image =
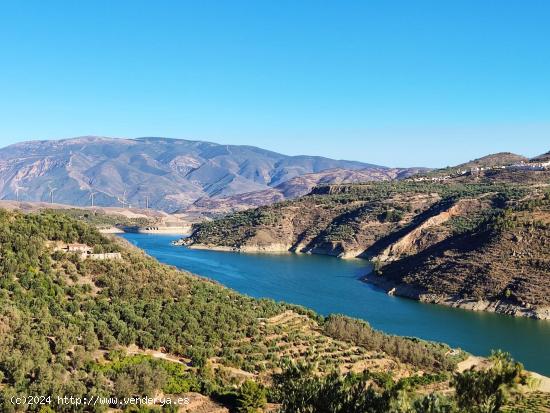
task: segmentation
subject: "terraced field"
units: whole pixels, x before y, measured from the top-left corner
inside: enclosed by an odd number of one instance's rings
[[[229,413],[228,409],[216,403],[209,398],[198,393],[188,393],[183,396],[189,398],[189,404],[180,408],[180,413]]]
[[[224,360],[233,360],[236,365],[245,365],[243,370],[233,368],[231,372],[244,378],[250,375],[257,376],[266,382],[272,372],[280,371],[280,364],[285,358],[297,362],[315,363],[320,374],[338,369],[343,373],[351,371],[358,372],[367,369],[372,371],[392,373],[393,377],[397,378],[409,376],[414,372],[413,368],[390,358],[382,352],[368,351],[363,348],[341,341],[335,340],[323,334],[317,322],[307,316],[288,310],[276,316],[260,320],[260,333],[253,338],[234,342],[228,345],[224,350],[227,355]],[[213,358],[212,362],[219,366],[220,358]],[[229,356],[234,353],[234,357]]]
[[[502,409],[502,413],[517,413],[521,412],[538,413],[550,413],[550,393],[539,392],[535,392],[530,394],[524,398],[515,402],[512,402],[507,406]]]
[[[260,329],[254,337],[229,343],[224,349],[225,353],[232,354],[235,364],[232,364],[230,356],[215,357],[208,359],[214,373],[236,387],[246,380],[251,379],[270,385],[272,374],[281,371],[280,364],[285,359],[314,364],[321,375],[337,369],[342,373],[367,371],[387,374],[395,380],[410,377],[414,380],[423,373],[412,366],[398,361],[379,351],[372,351],[326,336],[318,323],[307,315],[300,314],[292,310],[288,310],[269,318],[259,319]],[[520,391],[501,412],[505,413],[529,412],[534,413],[550,413],[550,393],[546,392],[549,380],[540,376],[546,382],[537,384],[539,390],[533,391],[533,388],[522,386]],[[189,399],[189,404],[181,407],[178,411],[186,413],[229,413],[228,409],[209,397],[193,392],[180,395]],[[144,350],[131,346],[125,350],[128,355],[141,355],[182,365],[185,371],[195,371],[189,360],[159,351]],[[446,377],[442,378],[415,388],[415,393],[419,396],[435,392],[451,396],[454,391]],[[463,371],[472,367],[486,369],[491,365],[486,358],[471,356],[459,363],[456,371]],[[262,412],[277,411],[277,405],[269,404]],[[105,355],[102,351],[99,358],[105,362]]]

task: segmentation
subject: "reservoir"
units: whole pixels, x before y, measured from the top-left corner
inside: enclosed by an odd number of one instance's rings
[[[270,298],[311,308],[321,314],[339,313],[363,319],[375,328],[388,333],[444,342],[454,347],[458,347],[477,355],[489,355],[492,349],[501,349],[510,353],[528,369],[550,376],[550,321],[533,320],[490,313],[476,312],[423,303],[390,295],[358,279],[370,270],[369,262],[363,260],[344,260],[326,256],[295,254],[249,254],[188,249],[180,246],[173,246],[169,243],[180,236],[126,233],[120,235],[161,262],[214,280],[237,291],[258,298]]]

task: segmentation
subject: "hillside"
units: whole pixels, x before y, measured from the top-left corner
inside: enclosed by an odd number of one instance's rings
[[[307,194],[316,186],[321,185],[351,183],[359,183],[373,181],[385,181],[395,179],[403,179],[411,176],[419,172],[426,172],[427,168],[382,168],[370,167],[363,169],[354,170],[346,169],[330,169],[325,171],[297,176],[274,187],[266,190],[251,192],[224,197],[202,198],[180,211],[188,215],[213,217],[220,216],[228,213],[271,204],[285,200],[296,198]]]
[[[112,207],[101,207],[95,206],[79,207],[63,204],[44,202],[12,201],[0,200],[0,207],[9,210],[28,212],[54,212],[70,216],[86,222],[94,226],[104,233],[141,232],[175,233],[180,234],[189,233],[193,222],[197,222],[196,218],[179,214],[175,215],[162,211],[151,209]]]
[[[152,222],[170,217],[170,215],[164,212],[151,209],[141,209],[114,207],[85,206],[80,208],[76,208],[72,205],[44,202],[22,201],[0,200],[0,208],[9,210],[13,210],[27,212],[38,212],[48,210],[67,211],[72,209],[76,209],[90,213],[94,212],[101,215],[124,218],[130,220],[142,220],[145,222]]]
[[[436,392],[445,392],[445,403],[453,402],[451,385],[456,387],[457,403],[475,387],[473,380],[484,377],[483,370],[473,372],[462,366],[476,365],[501,376],[503,366],[513,374],[506,381],[527,380],[520,365],[506,359],[480,362],[444,345],[388,335],[374,330],[364,322],[340,316],[321,317],[300,307],[246,297],[209,281],[161,264],[119,239],[104,237],[91,226],[56,213],[24,214],[1,210],[0,215],[1,238],[0,320],[0,410],[7,413],[16,411],[105,411],[107,407],[136,412],[136,405],[123,405],[128,397],[160,397],[187,400],[186,412],[225,412],[265,406],[265,396],[287,413],[294,411],[289,405],[301,399],[298,395],[318,380],[336,380],[332,385],[345,397],[373,398],[381,403],[372,412],[424,412],[415,405],[441,398]],[[76,242],[87,245],[97,252],[121,254],[118,259],[96,259],[65,251],[58,246]],[[511,402],[542,406],[548,399],[547,394],[530,390],[526,397],[518,392]],[[79,400],[93,400],[93,408],[88,405],[63,404],[57,397],[65,394]],[[40,403],[13,404],[13,399],[30,395],[45,395]],[[356,394],[339,385],[361,379],[365,385]],[[152,411],[176,411],[178,406],[158,407]],[[497,385],[486,397],[494,397],[499,390]],[[321,396],[310,393],[311,404]],[[333,411],[350,413],[347,408]]]
[[[502,169],[498,168],[444,179],[420,180],[414,177],[404,181],[335,185],[316,188],[307,196],[269,206],[235,213],[221,219],[196,225],[191,237],[181,242],[193,248],[211,248],[232,250],[273,252],[288,251],[334,255],[341,257],[360,257],[372,259],[379,275],[366,278],[393,293],[425,301],[539,318],[550,318],[550,181],[550,171],[525,169]]]
[[[550,160],[550,151],[545,153],[531,159],[531,162],[549,162]]]
[[[90,205],[92,191],[96,206],[123,206],[145,207],[147,202],[150,208],[172,211],[191,205],[197,200],[228,196],[273,188],[297,176],[338,168],[350,171],[363,170],[367,176],[370,169],[375,173],[383,172],[386,168],[359,162],[336,160],[312,156],[288,156],[250,146],[221,145],[208,142],[161,138],[117,139],[102,137],[82,137],[73,139],[23,142],[0,149],[0,199],[35,201],[50,201],[79,206]]]
[[[487,167],[502,166],[529,161],[526,157],[508,152],[503,152],[501,153],[491,154],[456,166],[456,168],[474,168]]]
[[[530,172],[537,171],[550,170],[550,159],[546,153],[530,159],[523,156],[507,152],[488,155],[456,166],[439,169],[435,169],[425,172],[421,172],[410,178],[416,181],[428,181],[437,182],[449,180],[467,182],[499,182],[536,183],[539,178],[538,175]]]
[[[367,278],[371,282],[387,288],[395,294],[415,298],[427,302],[441,303],[469,309],[494,311],[514,315],[523,315],[543,319],[550,319],[550,277],[550,196],[546,195],[544,202],[534,207],[522,203],[515,209],[507,209],[480,225],[465,233],[458,232],[444,238],[438,243],[419,250],[413,256],[406,253],[407,246],[416,243],[416,238],[402,239],[390,246],[387,251],[396,252],[399,258],[393,257],[386,262],[381,261],[378,273]],[[461,220],[458,215],[451,219]]]

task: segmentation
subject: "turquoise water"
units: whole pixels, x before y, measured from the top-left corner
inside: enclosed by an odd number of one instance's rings
[[[369,271],[369,264],[363,260],[343,260],[324,256],[289,254],[274,255],[262,254],[249,254],[196,250],[171,246],[170,242],[178,237],[162,235],[124,234],[125,238],[160,261],[215,280],[231,288],[254,297],[266,297],[306,306],[322,314],[340,313],[366,320],[374,327],[389,333],[445,342],[454,347],[459,347],[478,355],[488,355],[492,349],[499,348],[509,352],[531,370],[550,375],[550,322],[475,312],[422,303],[402,298],[389,296],[382,291],[359,280],[360,276]]]

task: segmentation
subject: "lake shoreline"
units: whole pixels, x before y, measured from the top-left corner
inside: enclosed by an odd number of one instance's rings
[[[454,348],[461,348],[473,354],[487,355],[496,347],[509,352],[529,369],[550,375],[550,357],[546,351],[550,343],[550,330],[546,322],[526,317],[509,317],[487,311],[458,311],[447,305],[424,305],[420,301],[387,295],[388,290],[361,280],[371,267],[367,259],[351,259],[334,260],[328,254],[283,252],[279,253],[255,251],[246,253],[223,247],[217,250],[210,248],[175,248],[171,243],[179,243],[179,237],[160,234],[133,234],[128,233],[118,235],[126,239],[162,262],[209,279],[252,297],[283,301],[312,309],[319,314],[343,314],[365,320],[375,328],[390,334],[420,338],[424,340],[447,343]]]
[[[313,255],[328,256],[346,260],[353,259],[363,259],[368,262],[369,261],[366,257],[362,256],[362,251],[348,251],[344,253],[336,253],[332,250],[326,249],[321,249],[317,248],[310,251],[305,252],[297,250],[295,246],[288,244],[270,244],[269,246],[249,245],[234,247],[218,245],[187,243],[185,237],[171,243],[175,246],[184,246],[190,249],[242,253],[249,253],[253,254],[257,253],[276,254],[294,254]]]
[[[449,307],[462,309],[471,311],[495,313],[509,316],[529,318],[537,320],[550,320],[550,307],[531,307],[521,306],[514,303],[501,300],[489,301],[491,300],[480,300],[464,298],[427,293],[416,287],[406,284],[397,284],[371,272],[361,277],[361,281],[374,285],[383,290],[389,295],[393,295],[418,301],[424,303],[442,305]]]
[[[407,284],[397,284],[373,273],[368,273],[360,278],[361,281],[377,286],[389,294],[418,301],[424,303],[442,305],[453,308],[458,308],[471,311],[495,313],[509,316],[529,318],[537,320],[550,320],[550,307],[529,307],[502,300],[480,300],[469,298],[459,298],[448,295],[443,295],[426,293],[415,287]],[[176,246],[185,246],[190,249],[240,253],[290,254],[321,255],[344,259],[363,259],[369,262],[363,255],[345,254],[338,255],[319,249],[304,253],[290,250],[291,246],[280,244],[274,244],[267,247],[254,245],[254,246],[235,247],[201,244],[185,244],[185,238],[172,243]]]

